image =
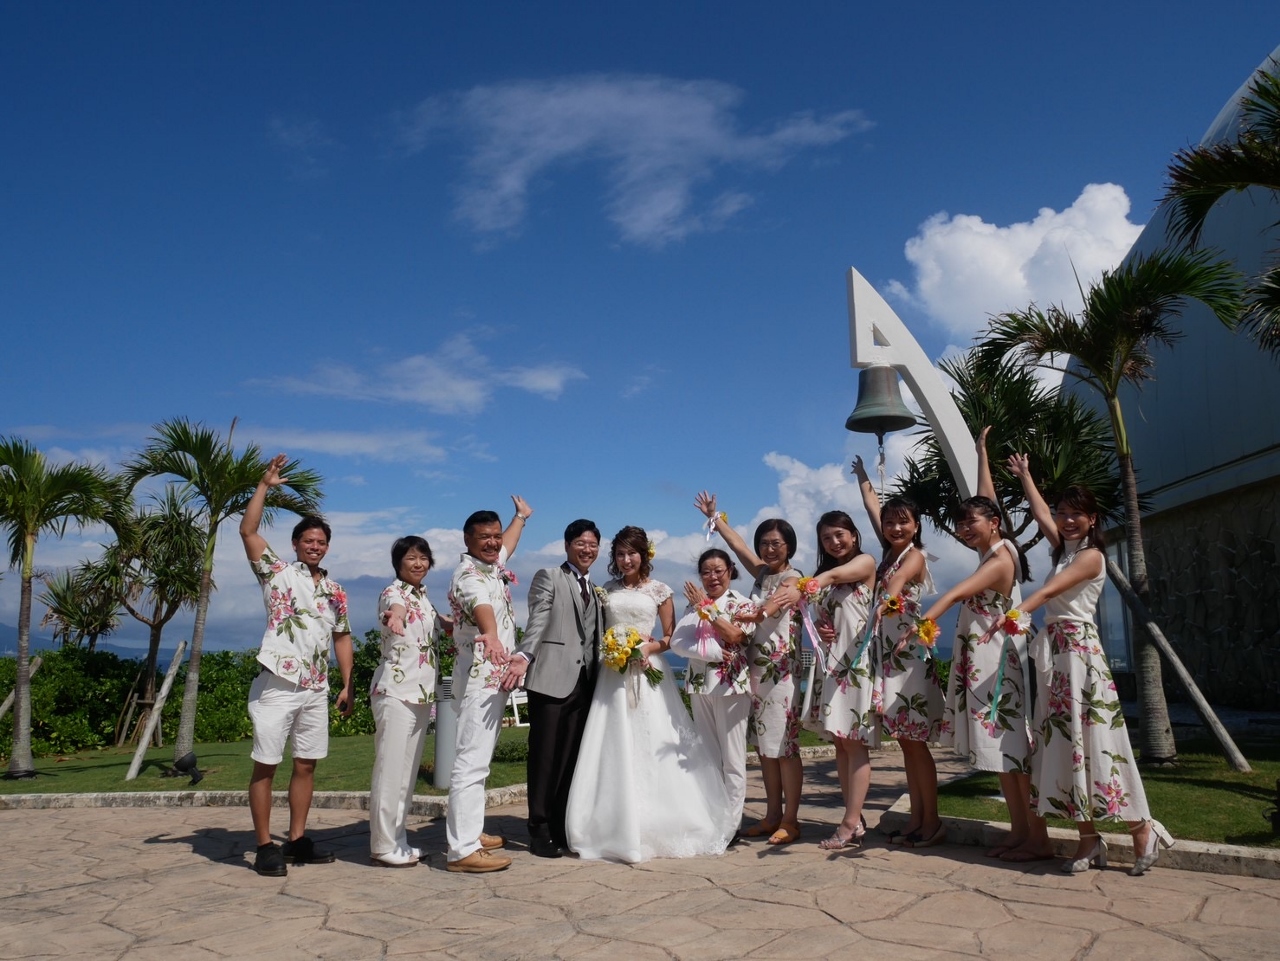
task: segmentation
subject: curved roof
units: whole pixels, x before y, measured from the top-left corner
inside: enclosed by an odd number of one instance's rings
[[[1280,475],[1280,362],[1260,350],[1250,338],[1227,331],[1205,307],[1193,302],[1182,316],[1183,337],[1171,348],[1155,348],[1155,380],[1144,383],[1139,391],[1126,387],[1120,393],[1141,490],[1151,496],[1153,511],[1160,511]],[[1202,236],[1201,245],[1217,248],[1250,277],[1280,259],[1280,195],[1256,188],[1226,197],[1210,212]],[[1212,122],[1201,144],[1235,138],[1240,122],[1239,102],[1249,86],[1247,79]],[[1136,241],[1130,253],[1151,252],[1169,244],[1167,208],[1161,207]],[[1258,68],[1259,72],[1280,59],[1280,47]]]

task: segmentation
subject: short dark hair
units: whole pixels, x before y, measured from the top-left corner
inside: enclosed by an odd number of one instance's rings
[[[598,543],[602,540],[601,534],[595,523],[587,519],[577,519],[567,526],[564,533],[564,541],[566,546],[586,533],[593,533]]]
[[[639,573],[641,580],[646,579],[652,571],[652,565],[649,553],[649,539],[645,529],[630,525],[621,529],[614,537],[611,544],[610,557],[607,567],[609,573],[617,579],[622,576],[616,564],[616,554],[619,548],[625,548],[637,552],[641,558],[641,565]]]
[[[787,558],[788,562],[795,554],[797,549],[797,537],[794,529],[788,521],[778,518],[770,518],[762,522],[756,529],[754,536],[753,547],[758,556],[760,549],[760,544],[765,534],[776,531],[781,534],[787,546]]]
[[[317,515],[303,515],[292,531],[291,541],[296,543],[306,531],[313,529],[322,529],[327,541],[331,540],[331,529],[329,524],[321,517]]]
[[[398,578],[401,565],[407,553],[415,548],[426,556],[429,566],[434,566],[433,554],[428,541],[424,538],[416,535],[406,535],[395,541],[391,549],[391,557],[394,573]]]
[[[495,523],[501,524],[500,516],[495,512],[491,510],[479,510],[472,513],[465,522],[463,528],[464,535],[468,535],[472,533],[475,527]]]
[[[724,561],[728,570],[729,581],[739,578],[740,573],[733,560],[727,552],[719,548],[710,548],[702,553],[697,560],[697,569],[700,575],[703,564],[708,560],[713,559],[720,559]]]

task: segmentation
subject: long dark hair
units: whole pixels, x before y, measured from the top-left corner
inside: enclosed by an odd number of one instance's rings
[[[1080,511],[1091,516],[1092,520],[1086,539],[1086,546],[1096,548],[1105,554],[1106,543],[1101,531],[1100,516],[1095,497],[1088,488],[1078,485],[1071,485],[1061,492],[1054,501],[1055,509],[1064,505],[1069,508]],[[1051,556],[1055,566],[1059,563],[1065,551],[1065,539],[1060,536],[1058,545],[1054,549]]]
[[[640,580],[648,579],[653,566],[649,555],[649,539],[645,530],[637,526],[628,525],[615,534],[611,542],[610,557],[607,567],[608,572],[616,578],[623,577],[616,564],[616,555],[619,548],[623,547],[638,553],[641,558]]]
[[[1008,540],[1014,549],[1015,581],[1027,581],[1030,577],[1029,563],[1021,546],[1004,532],[1003,527],[1004,518],[999,505],[990,498],[983,495],[977,495],[962,501],[960,506],[961,516],[976,513],[989,519],[995,520],[1002,540]]]
[[[892,557],[889,550],[890,545],[883,535],[885,520],[888,515],[906,514],[915,522],[917,528],[911,542],[917,549],[923,549],[922,534],[922,516],[918,505],[908,498],[900,496],[892,496],[885,501],[880,510],[881,532],[881,539],[885,549],[883,558],[877,569],[877,579],[883,578],[885,573],[896,558]]]
[[[860,533],[852,519],[846,512],[838,510],[825,512],[816,523],[817,547],[817,563],[815,574],[821,574],[828,570],[846,562],[862,553]],[[827,554],[822,543],[822,529],[829,527],[844,529],[853,535],[854,553],[843,562]]]

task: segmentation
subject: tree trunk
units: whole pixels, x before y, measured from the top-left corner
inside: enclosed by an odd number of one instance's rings
[[[31,742],[31,712],[29,655],[35,539],[34,535],[28,535],[25,540],[22,568],[15,688],[15,707],[13,729],[13,744],[6,778],[13,779],[33,777],[35,773]]]
[[[1141,759],[1145,764],[1176,759],[1177,749],[1171,726],[1162,680],[1162,668],[1159,652],[1150,637],[1144,623],[1133,618],[1134,664],[1138,688],[1140,723]],[[1125,507],[1125,529],[1130,581],[1134,592],[1144,605],[1149,606],[1149,587],[1142,536],[1137,483],[1131,455],[1126,446],[1123,452],[1117,450]]]
[[[158,656],[164,622],[162,618],[162,604],[157,600],[152,619],[149,623],[150,628],[148,654],[146,662],[143,700],[149,703],[154,703],[156,692],[156,675],[158,667]]]
[[[193,749],[200,666],[204,630],[212,591],[212,574],[214,543],[211,537],[206,554],[191,641],[191,651],[189,657],[178,731],[174,746],[174,758],[175,762]]]

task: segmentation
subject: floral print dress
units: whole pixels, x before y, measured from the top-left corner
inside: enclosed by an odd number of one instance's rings
[[[1105,819],[1143,820],[1151,816],[1115,687],[1093,618],[1106,576],[1105,568],[1096,576],[1045,602],[1046,629],[1034,642],[1037,666],[1036,740],[1032,766],[1031,805],[1043,816],[1054,815],[1078,821]],[[1049,578],[1058,576],[1081,550],[1081,540],[1065,543],[1063,557]]]
[[[944,731],[940,743],[966,758],[978,770],[1002,773],[1029,773],[1030,740],[1028,720],[1029,663],[1025,634],[1011,635],[1002,630],[1005,614],[1022,600],[1019,587],[1015,579],[1011,598],[990,589],[964,600],[959,616],[944,716]],[[981,556],[979,566],[998,550],[1009,549],[1008,541],[1002,541]]]
[[[824,660],[822,650],[815,653],[815,666],[810,682],[814,688],[811,698],[812,707],[804,721],[804,726],[822,735],[857,740],[872,748],[880,746],[880,698],[882,694],[878,687],[879,648],[869,627],[868,620],[873,591],[866,583],[837,585],[823,591],[812,605],[815,622],[820,623],[824,620],[835,627],[836,637]]]
[[[931,650],[919,642],[915,632],[916,618],[921,614],[920,599],[935,590],[926,562],[921,581],[908,584],[898,596],[898,604],[891,603],[887,586],[911,551],[920,549],[909,544],[897,557],[882,567],[870,616],[874,635],[872,644],[878,648],[878,685],[883,737],[893,739],[926,742],[937,740],[941,730],[943,714],[943,694]]]
[[[755,746],[762,757],[787,758],[799,756],[798,738],[801,718],[800,689],[801,656],[800,651],[801,620],[793,609],[765,619],[757,625],[749,649],[752,707],[748,725],[748,741]],[[800,577],[798,570],[787,569],[780,572],[767,574],[757,579],[752,592],[754,601],[761,605],[782,582]]]

